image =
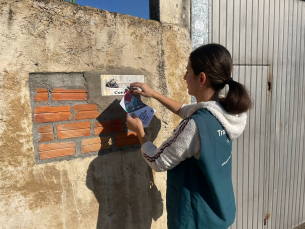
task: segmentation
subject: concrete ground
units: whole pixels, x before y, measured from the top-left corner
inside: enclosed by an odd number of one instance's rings
[[[295,229],[305,229],[305,223],[302,224],[294,228]]]

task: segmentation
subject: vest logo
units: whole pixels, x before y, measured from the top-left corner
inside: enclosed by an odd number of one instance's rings
[[[217,131],[219,135],[219,137],[225,135],[226,133],[226,131],[224,130],[219,130]]]

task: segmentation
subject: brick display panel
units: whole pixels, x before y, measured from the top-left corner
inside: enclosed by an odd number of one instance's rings
[[[33,113],[34,122],[33,126],[38,136],[35,145],[35,149],[39,156],[39,160],[43,161],[47,159],[55,159],[59,160],[62,157],[72,156],[75,157],[78,149],[81,151],[77,155],[85,154],[102,150],[108,150],[113,147],[112,138],[115,139],[115,147],[120,147],[134,145],[139,143],[138,139],[135,133],[122,133],[124,129],[123,119],[108,120],[96,122],[96,118],[102,116],[98,111],[98,106],[95,104],[90,104],[86,103],[87,97],[87,93],[86,89],[76,89],[54,88],[35,88],[35,93],[31,94],[34,106]],[[89,138],[92,130],[96,136],[101,135],[108,134],[108,136],[96,137]],[[49,98],[49,91],[52,96]],[[83,100],[83,104],[78,103]],[[68,142],[63,141],[68,140]]]

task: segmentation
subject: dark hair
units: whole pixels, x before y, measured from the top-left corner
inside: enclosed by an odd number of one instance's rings
[[[191,65],[195,75],[198,76],[202,71],[206,75],[211,85],[215,91],[219,91],[224,88],[227,83],[229,86],[229,90],[225,98],[219,98],[221,104],[228,113],[233,114],[240,114],[246,111],[252,107],[252,102],[248,92],[243,85],[233,80],[228,80],[231,78],[232,66],[232,60],[231,56],[229,52],[226,48],[221,45],[217,44],[210,44],[199,47],[192,52],[189,57]]]

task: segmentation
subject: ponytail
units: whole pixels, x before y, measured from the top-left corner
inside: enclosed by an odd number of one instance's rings
[[[230,81],[229,83],[228,81],[229,89],[229,90],[225,98],[220,98],[220,103],[227,112],[231,114],[240,114],[245,112],[252,107],[252,102],[248,92],[243,85],[235,81]]]
[[[229,90],[225,98],[220,98],[220,102],[223,107],[228,113],[233,114],[240,114],[245,112],[252,107],[252,102],[248,92],[243,85],[235,81],[231,78],[232,66],[232,60],[231,55],[227,49],[221,45],[217,44],[207,44],[199,47],[192,52],[191,53],[189,58],[193,71],[196,76],[200,74],[200,72],[204,72],[214,90],[218,91],[222,90],[227,83],[229,86]]]

